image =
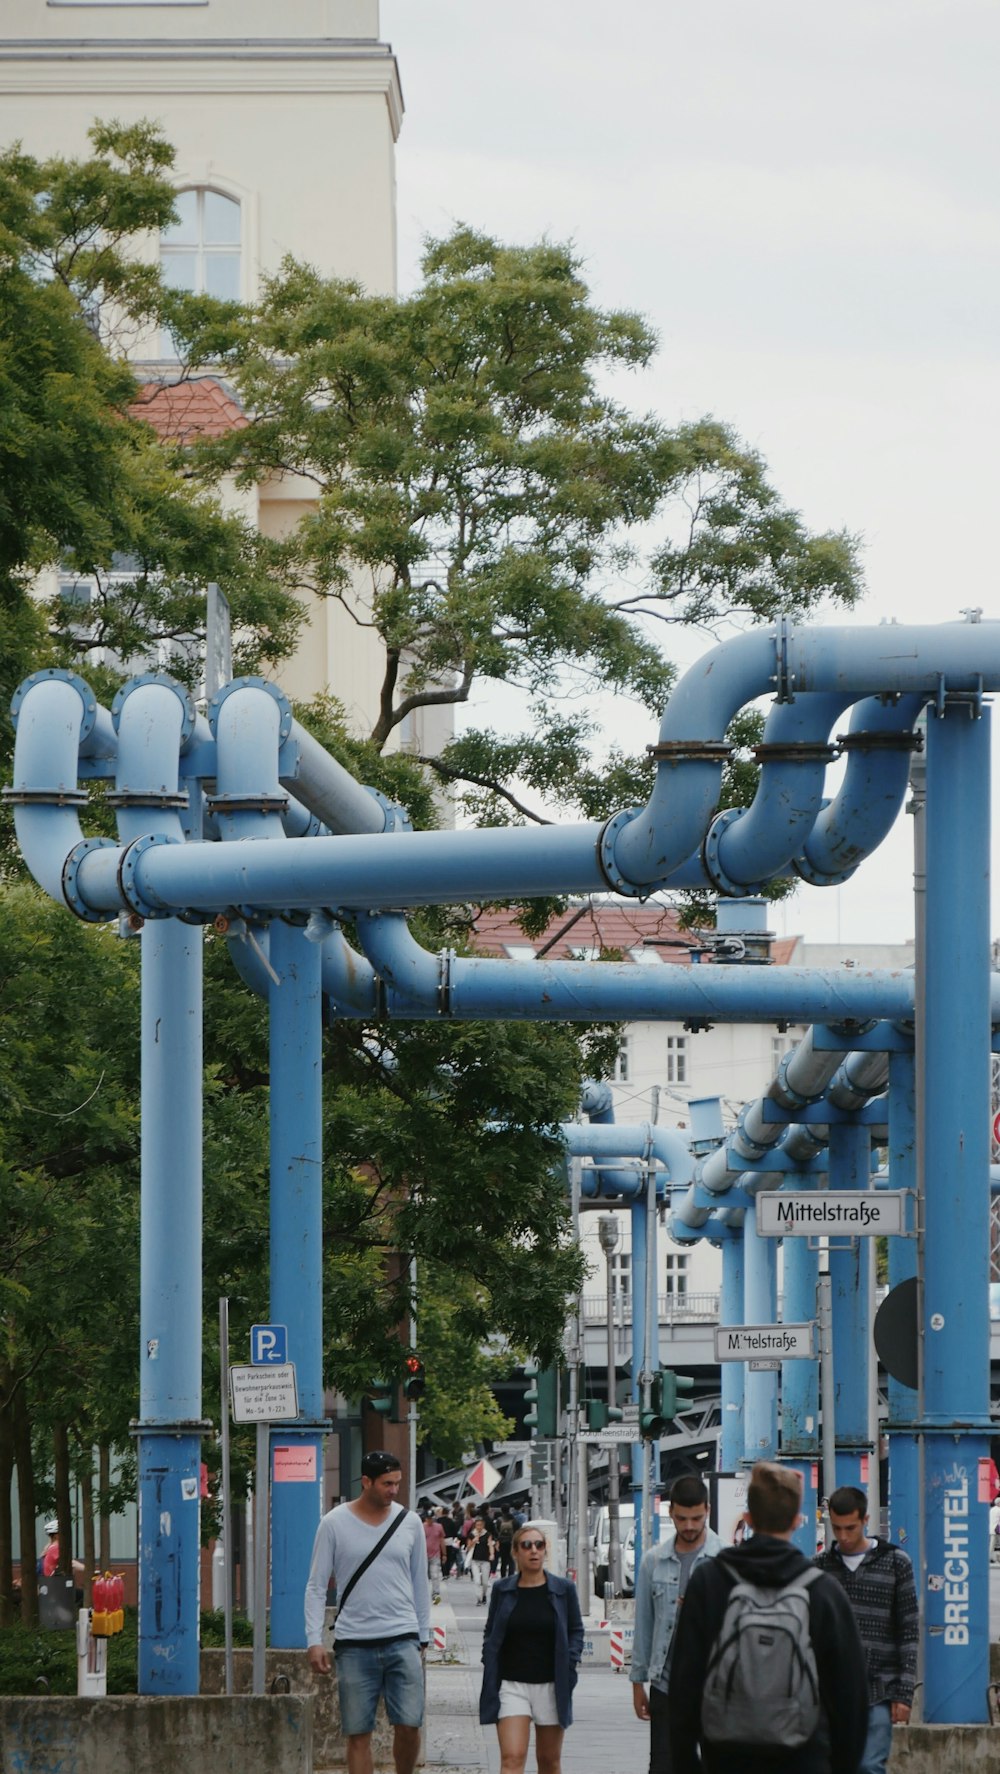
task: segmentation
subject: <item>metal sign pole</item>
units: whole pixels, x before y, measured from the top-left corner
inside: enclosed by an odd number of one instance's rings
[[[255,1532],[254,1543],[255,1577],[253,1655],[253,1694],[265,1693],[268,1556],[270,1422],[258,1421],[256,1433],[256,1467],[254,1504]]]
[[[221,1478],[222,1518],[222,1539],[224,1554],[224,1609],[225,1691],[228,1697],[233,1694],[233,1581],[235,1566],[230,1481],[229,1335],[228,1298],[219,1298],[221,1440],[222,1469]]]

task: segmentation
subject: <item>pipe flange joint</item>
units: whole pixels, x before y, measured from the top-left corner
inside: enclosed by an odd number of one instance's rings
[[[8,786],[0,790],[0,800],[7,805],[70,807],[77,807],[86,804],[88,797],[85,790],[60,786],[48,788],[43,787],[21,788]]]
[[[136,871],[143,856],[152,848],[183,842],[163,834],[142,834],[123,850],[118,869],[118,885],[122,896],[129,908],[145,919],[163,919],[177,915],[176,908],[165,905],[161,900],[153,901],[140,892],[136,878]]]
[[[599,869],[610,889],[623,896],[645,898],[655,889],[651,886],[640,886],[624,876],[615,861],[615,846],[621,831],[641,813],[642,809],[637,806],[621,810],[607,821],[597,839],[596,856]]]
[[[49,668],[34,673],[23,680],[12,696],[10,706],[11,718],[16,722],[25,697],[30,689],[41,683],[54,681],[72,684],[80,695],[84,711],[80,734],[81,743],[90,735],[97,720],[98,704],[93,690],[77,673],[61,668]]]
[[[835,761],[839,754],[840,738],[837,743],[800,741],[778,742],[762,742],[752,749],[752,757],[758,764],[797,762],[826,764]]]
[[[107,923],[111,915],[106,909],[96,910],[89,906],[80,893],[78,883],[79,869],[86,856],[100,849],[118,848],[115,840],[108,838],[88,838],[75,845],[68,854],[63,864],[61,879],[63,896],[68,907],[79,920],[86,922]]]
[[[668,763],[675,766],[683,763],[702,762],[726,764],[733,755],[734,746],[724,740],[718,739],[694,740],[696,739],[663,741],[646,747],[647,757],[658,763]]]
[[[221,708],[227,697],[237,691],[250,688],[260,690],[271,696],[280,709],[279,743],[283,743],[289,737],[293,723],[293,716],[291,706],[286,696],[275,683],[257,676],[245,676],[231,680],[216,691],[209,704],[207,714],[213,736],[217,738],[218,719]]]
[[[273,813],[284,814],[288,810],[289,798],[286,794],[273,795],[253,793],[224,793],[220,794],[205,795],[205,806],[211,814],[249,812],[256,812],[263,815]]]
[[[742,817],[744,810],[739,808],[728,808],[717,814],[710,824],[702,845],[702,859],[706,872],[717,891],[730,898],[741,898],[755,895],[761,891],[761,883],[749,884],[737,882],[726,874],[719,859],[719,848],[724,833]]]
[[[183,717],[180,741],[182,747],[189,739],[195,727],[196,712],[193,698],[183,685],[167,673],[143,673],[132,677],[117,691],[111,706],[111,713],[116,732],[120,731],[120,718],[124,703],[133,692],[146,686],[155,685],[173,692],[182,705]]]
[[[385,816],[384,833],[414,830],[412,821],[406,809],[399,803],[391,800],[379,790],[369,785],[365,785],[365,791],[383,810]]]
[[[841,752],[849,753],[853,751],[871,752],[882,751],[915,753],[923,750],[923,737],[920,732],[912,729],[894,731],[856,731],[837,735],[837,744]]]
[[[139,808],[143,807],[170,810],[186,810],[189,805],[189,796],[187,791],[133,791],[132,790],[111,791],[106,794],[105,799],[110,806],[117,808]]]
[[[822,887],[837,886],[852,878],[857,868],[858,862],[840,871],[825,870],[812,863],[804,851],[800,855],[791,859],[791,866],[802,879],[811,885]]]

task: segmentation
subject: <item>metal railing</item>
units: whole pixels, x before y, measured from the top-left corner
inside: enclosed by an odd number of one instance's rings
[[[707,1323],[718,1322],[720,1299],[718,1291],[700,1292],[671,1291],[658,1295],[658,1317],[661,1324],[681,1322]],[[584,1295],[582,1303],[584,1324],[606,1324],[606,1301],[603,1295]],[[630,1297],[620,1297],[615,1301],[614,1322],[620,1325],[631,1325],[632,1302]]]

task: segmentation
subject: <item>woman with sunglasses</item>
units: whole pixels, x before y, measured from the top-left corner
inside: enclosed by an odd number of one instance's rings
[[[480,1702],[480,1723],[496,1723],[501,1755],[501,1774],[523,1774],[532,1721],[534,1725],[538,1774],[560,1774],[563,1733],[572,1721],[572,1697],[583,1647],[583,1625],[575,1584],[545,1570],[546,1538],[539,1524],[528,1522],[517,1529],[511,1542],[516,1573],[493,1583],[482,1653],[484,1671]]]

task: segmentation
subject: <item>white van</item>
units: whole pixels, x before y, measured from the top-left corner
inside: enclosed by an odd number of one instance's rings
[[[602,1597],[605,1585],[609,1579],[609,1560],[610,1516],[608,1506],[598,1509],[591,1541],[594,1589],[596,1597]],[[619,1506],[619,1540],[622,1554],[623,1588],[625,1594],[632,1594],[634,1569],[630,1572],[626,1569],[625,1558],[626,1543],[634,1526],[634,1505],[621,1502]]]

